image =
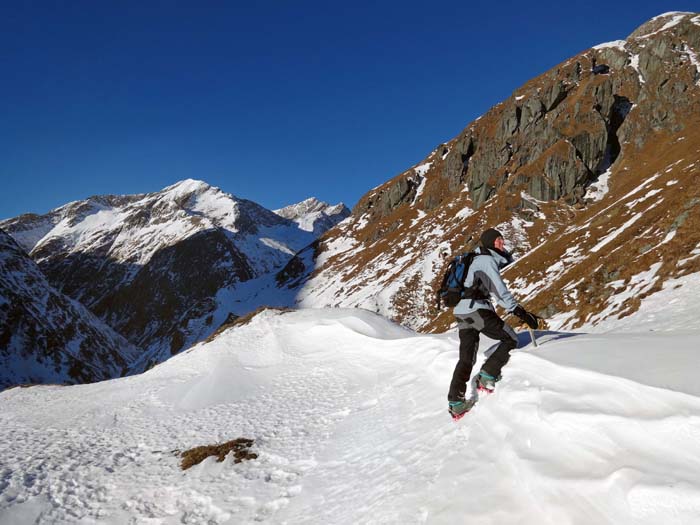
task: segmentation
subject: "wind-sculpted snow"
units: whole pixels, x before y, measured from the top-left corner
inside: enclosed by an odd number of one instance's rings
[[[420,336],[367,311],[321,309],[280,314],[270,310],[138,376],[76,387],[46,386],[5,391],[0,396],[0,523],[277,523],[300,524],[410,523],[537,524],[547,523],[686,524],[700,520],[700,399],[693,366],[700,330],[682,335],[647,333],[639,335],[540,333],[541,347],[534,349],[524,334],[494,394],[481,399],[472,412],[456,424],[447,415],[445,394],[457,356],[457,334]],[[174,451],[231,440],[240,436],[254,439],[256,459],[236,464],[230,456],[221,464],[211,458],[183,473]],[[483,340],[478,367],[493,341]]]

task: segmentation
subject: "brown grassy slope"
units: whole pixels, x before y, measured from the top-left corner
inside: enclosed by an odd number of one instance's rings
[[[659,262],[657,289],[663,280],[698,269],[692,261],[679,268],[676,262],[697,245],[697,165],[700,150],[697,70],[688,58],[688,42],[700,50],[700,29],[687,21],[651,39],[630,40],[625,50],[610,48],[585,51],[522,86],[507,100],[497,105],[448,143],[440,145],[422,162],[432,164],[422,177],[412,168],[366,194],[354,209],[352,221],[329,232],[320,244],[315,278],[335,281],[324,286],[334,291],[335,304],[346,304],[372,286],[392,287],[393,318],[407,325],[425,331],[443,330],[452,322],[449,313],[433,311],[434,295],[445,260],[436,254],[449,254],[471,248],[483,228],[498,225],[509,237],[510,244],[523,259],[505,273],[528,307],[548,316],[578,309],[571,322],[578,324],[604,310],[616,292],[636,285],[632,277]],[[616,147],[620,150],[611,167],[610,191],[600,203],[585,199],[585,189],[605,167],[606,154]],[[617,238],[594,252],[590,250],[615,230],[641,213]],[[628,314],[651,289],[638,291],[634,298],[618,307],[619,314]],[[662,174],[637,194],[626,195],[658,173]],[[594,74],[594,64],[609,64],[608,73]],[[636,70],[631,64],[635,52],[646,69]],[[355,243],[351,250],[334,248],[349,239]],[[650,192],[656,192],[640,203],[631,203]],[[676,236],[661,244],[672,229]],[[418,270],[414,261],[425,263]]]

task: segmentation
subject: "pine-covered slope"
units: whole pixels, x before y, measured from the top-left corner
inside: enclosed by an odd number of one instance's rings
[[[505,234],[508,247],[521,259],[504,274],[521,300],[533,310],[565,327],[626,315],[635,310],[641,299],[677,277],[700,271],[700,187],[697,183],[700,167],[700,15],[693,13],[666,13],[647,22],[625,40],[603,44],[584,51],[523,85],[449,142],[438,146],[424,161],[366,194],[355,207],[351,217],[296,257],[279,275],[280,286],[296,291],[299,304],[309,306],[359,306],[375,310],[418,330],[442,330],[451,323],[451,315],[434,309],[434,294],[448,255],[471,248],[484,228],[495,226]]]
[[[138,357],[138,350],[77,302],[67,297],[52,287],[37,266],[8,234],[0,230],[0,389],[17,384],[40,383],[76,383],[91,382],[120,376],[128,371],[130,363]]]
[[[45,215],[25,215],[4,221],[0,224],[32,257],[55,287],[82,303],[131,342],[145,350],[142,366],[161,361],[207,336],[225,320],[230,313],[220,298],[225,294],[227,304],[235,301],[236,291],[241,284],[277,271],[299,250],[312,242],[323,228],[299,210],[294,219],[312,224],[312,231],[307,231],[297,223],[247,200],[238,198],[200,181],[185,180],[156,193],[126,196],[99,196],[68,204]],[[316,215],[323,214],[326,229],[343,219],[342,208],[335,213],[327,206],[321,210],[313,210]]]

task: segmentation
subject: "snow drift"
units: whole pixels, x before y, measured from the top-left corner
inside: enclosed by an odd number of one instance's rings
[[[127,523],[363,523],[590,524],[688,524],[700,520],[700,388],[694,378],[700,330],[697,320],[686,333],[540,333],[541,346],[534,349],[524,335],[494,395],[481,398],[474,410],[458,423],[453,423],[446,411],[446,392],[457,355],[457,334],[418,335],[368,311],[347,309],[320,309],[284,313],[265,311],[246,325],[234,327],[139,376],[71,387],[43,386],[0,392],[0,523],[38,522]],[[183,473],[174,451],[230,440],[239,436],[254,438],[256,459],[235,465],[229,456],[222,464],[209,459]],[[483,339],[478,366],[492,342]]]

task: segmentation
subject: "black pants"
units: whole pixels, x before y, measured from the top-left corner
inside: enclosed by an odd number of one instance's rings
[[[466,391],[466,385],[471,375],[472,369],[475,362],[479,343],[479,334],[483,333],[490,338],[500,341],[498,347],[482,366],[481,370],[494,377],[499,377],[503,366],[508,362],[511,350],[517,347],[517,336],[511,327],[506,324],[496,313],[490,310],[481,309],[463,317],[458,317],[459,336],[460,340],[459,355],[459,360],[455,368],[448,395],[448,400],[453,401],[464,398]]]

